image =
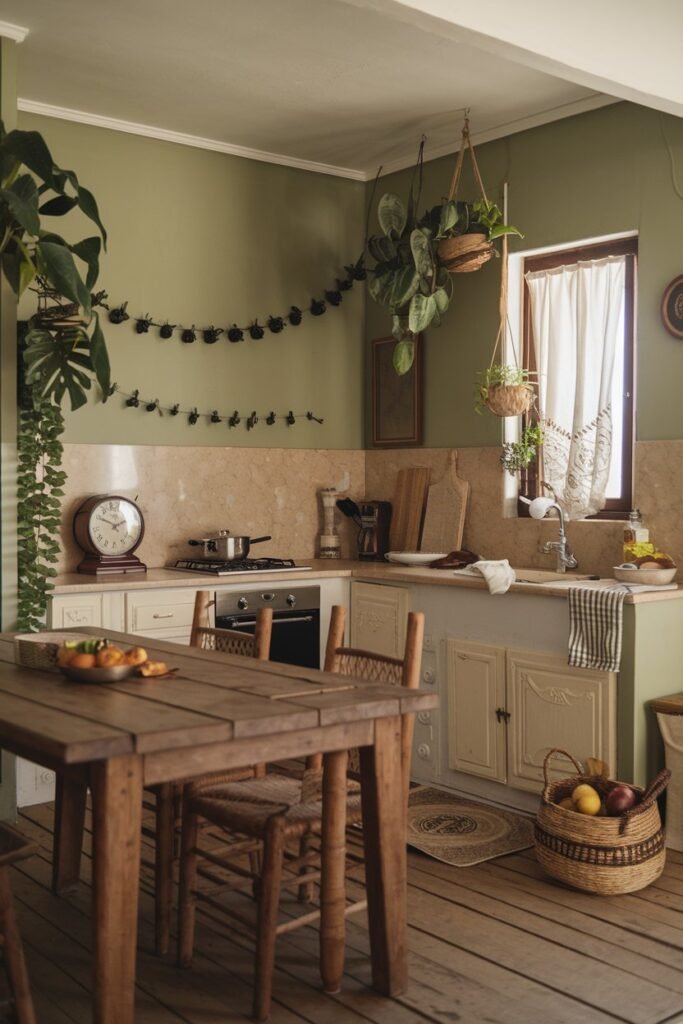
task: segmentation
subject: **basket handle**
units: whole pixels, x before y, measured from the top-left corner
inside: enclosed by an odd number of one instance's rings
[[[641,801],[623,815],[622,816],[619,829],[619,834],[623,835],[631,818],[636,816],[647,810],[665,790],[671,778],[671,771],[665,768],[660,770],[644,792]]]
[[[543,794],[543,798],[545,802],[549,802],[549,793],[550,781],[548,775],[548,765],[551,758],[556,755],[562,755],[570,761],[576,770],[577,775],[581,776],[583,773],[582,765],[568,752],[559,748],[552,748],[546,755],[543,762],[544,787]]]

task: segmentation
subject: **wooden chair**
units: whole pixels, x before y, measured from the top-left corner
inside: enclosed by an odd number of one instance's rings
[[[255,892],[258,902],[254,999],[254,1015],[257,1020],[266,1020],[270,1012],[276,938],[279,934],[313,922],[321,917],[318,909],[278,925],[280,888],[298,887],[300,899],[310,899],[312,883],[320,881],[324,893],[345,903],[344,882],[345,848],[326,843],[321,795],[322,758],[319,754],[308,758],[302,778],[273,774],[251,780],[220,785],[191,785],[184,790],[180,872],[178,965],[191,966],[196,908],[198,898],[238,919],[241,925],[249,922],[242,915],[218,902],[212,891],[197,890],[197,874],[210,882],[215,889],[243,889],[251,874],[233,862],[230,849],[226,858],[198,845],[199,826],[202,819],[231,833],[262,845],[262,866]],[[413,688],[418,686],[424,622],[422,613],[409,614],[404,659],[396,659],[343,647],[345,608],[333,607],[324,668],[330,672]],[[344,929],[321,942],[321,972],[326,991],[338,991],[343,969]],[[413,715],[404,715],[402,730],[402,762],[406,805],[407,801],[412,743]],[[347,780],[346,815],[348,824],[361,822],[360,786]],[[311,846],[311,838],[320,836],[323,871],[311,867],[320,860]],[[365,900],[346,908],[345,913],[366,908]],[[299,843],[296,854],[286,849],[293,840]],[[208,868],[199,865],[199,859],[210,862]]]
[[[20,860],[30,856],[37,851],[37,844],[30,843],[14,831],[0,824],[0,940],[6,972],[12,997],[17,1024],[36,1024],[36,1020],[21,939],[16,920],[9,878],[9,867]]]
[[[155,950],[158,955],[165,955],[169,949],[173,878],[173,864],[176,857],[176,836],[180,821],[180,810],[183,782],[149,787],[155,795],[155,823],[153,832],[143,827],[143,832],[155,838]],[[254,636],[235,630],[214,629],[209,626],[209,612],[214,603],[213,595],[208,591],[198,591],[196,595],[190,643],[193,647],[268,661],[269,657],[272,627],[272,608],[258,609]],[[194,779],[199,785],[247,779],[266,772],[262,765]]]

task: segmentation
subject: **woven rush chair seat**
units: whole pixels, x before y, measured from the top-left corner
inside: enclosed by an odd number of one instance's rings
[[[20,934],[16,919],[10,884],[9,867],[37,852],[38,845],[30,842],[12,829],[0,824],[0,946],[2,950],[2,958],[12,998],[14,1014],[17,1024],[36,1024],[36,1019]]]
[[[244,925],[248,923],[236,909],[217,900],[218,891],[245,891],[245,881],[251,879],[258,904],[254,998],[254,1018],[265,1021],[270,1012],[277,935],[317,921],[321,912],[316,909],[278,924],[281,889],[297,887],[300,902],[311,903],[316,882],[325,885],[322,864],[328,865],[329,876],[343,880],[346,853],[343,843],[327,842],[323,823],[322,780],[322,754],[307,757],[303,776],[269,773],[263,777],[217,785],[213,782],[194,782],[184,790],[181,858],[178,966],[191,966],[197,901],[204,901]],[[332,610],[324,667],[326,671],[378,683],[417,688],[425,618],[417,612],[409,615],[404,659],[397,659],[344,647],[345,609],[336,605]],[[232,835],[248,837],[233,849],[243,854],[249,841],[260,843],[259,871],[256,876],[229,858],[219,855],[200,844],[200,822],[208,822]],[[321,970],[326,990],[337,991],[342,976],[336,974],[343,957],[343,927],[331,946],[321,945]],[[401,755],[404,800],[406,805],[412,748],[413,715],[402,716]],[[352,825],[362,822],[360,785],[346,773],[346,823]],[[344,915],[368,907],[365,899],[346,906]],[[358,751],[351,752],[351,768],[359,767]],[[199,879],[211,881],[212,889],[201,889]],[[320,837],[320,852],[311,840]],[[298,844],[298,854],[291,851],[292,844]],[[235,878],[225,880],[232,870]],[[204,859],[210,866],[199,866]]]
[[[219,826],[240,833],[248,832],[252,836],[264,837],[273,817],[282,816],[286,821],[288,838],[299,838],[310,832],[319,832],[322,821],[322,797],[319,784],[314,792],[306,793],[306,776],[301,780],[278,774],[269,774],[264,777],[203,788],[190,798],[193,811]],[[347,821],[352,825],[361,821],[360,784],[350,779],[347,786]]]

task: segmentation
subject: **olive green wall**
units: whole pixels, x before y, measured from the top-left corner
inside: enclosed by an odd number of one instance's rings
[[[509,181],[509,221],[525,232],[524,240],[511,240],[510,253],[637,229],[639,236],[638,305],[637,435],[640,440],[683,439],[683,344],[667,333],[660,319],[660,300],[666,284],[683,272],[683,202],[673,189],[669,154],[662,133],[669,139],[681,192],[683,188],[683,121],[639,106],[623,103],[556,122],[478,147],[477,156],[489,197],[501,201],[503,181]],[[477,416],[473,411],[473,395],[477,372],[489,364],[496,333],[500,262],[492,261],[476,273],[454,275],[455,297],[441,327],[427,332],[425,350],[425,444],[430,447],[487,445],[500,443],[500,421],[491,416]],[[454,158],[448,157],[426,163],[421,208],[438,203],[449,187]],[[367,339],[390,334],[390,319],[385,309],[367,299]],[[410,170],[383,177],[377,196],[386,190],[407,196]],[[464,176],[461,198],[474,196],[471,177]]]
[[[88,126],[21,113],[18,127],[42,132],[58,164],[72,168],[96,196],[110,240],[97,287],[106,288],[113,303],[128,300],[132,316],[151,315],[184,324],[227,326],[288,311],[292,303],[306,310],[312,294],[319,297],[360,253],[363,235],[364,187],[361,183]],[[317,319],[307,314],[302,325],[257,341],[230,344],[223,335],[216,345],[159,340],[157,331],[138,337],[131,322],[105,328],[114,379],[125,392],[138,388],[145,398],[205,411],[303,412],[311,410],[325,419],[323,426],[303,420],[293,426],[260,424],[252,431],[201,421],[189,427],[186,417],[170,417],[124,408],[121,396],[115,396],[104,406],[94,403],[67,417],[66,442],[264,446],[302,448],[361,448],[363,444],[362,401],[364,287],[356,285],[339,306]],[[89,233],[92,228],[84,221],[71,230]]]

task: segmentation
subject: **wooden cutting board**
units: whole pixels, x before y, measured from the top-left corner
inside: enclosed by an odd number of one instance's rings
[[[428,467],[416,467],[399,470],[394,494],[390,532],[390,551],[410,551],[414,552],[419,550],[420,534],[425,512],[425,508],[432,470]]]
[[[429,488],[421,545],[421,551],[447,554],[452,551],[461,549],[470,484],[457,476],[457,451],[450,451],[444,476]]]

